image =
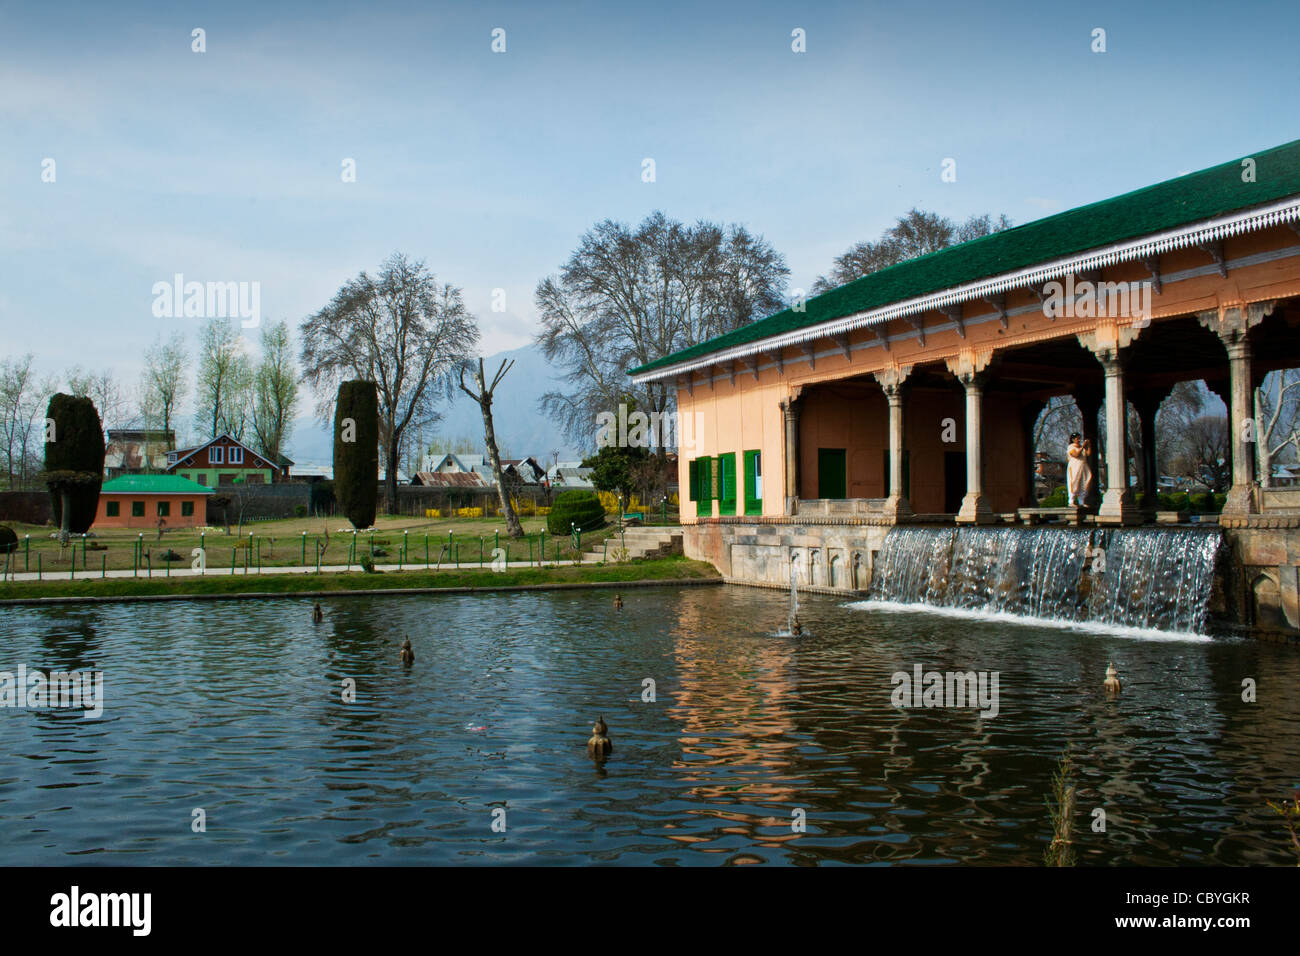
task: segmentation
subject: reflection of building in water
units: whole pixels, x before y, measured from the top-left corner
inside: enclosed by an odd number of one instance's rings
[[[1300,695],[1293,690],[1300,682],[1300,659],[1292,646],[1251,645],[1233,654],[1216,655],[1209,675],[1221,704],[1222,728],[1212,741],[1216,754],[1254,754],[1253,761],[1231,763],[1219,789],[1224,810],[1223,825],[1214,858],[1229,865],[1290,864],[1296,859],[1281,817],[1265,805],[1265,800],[1284,801],[1300,787]],[[1248,678],[1254,681],[1255,702],[1244,701],[1242,680]]]
[[[689,812],[730,822],[717,832],[745,836],[760,845],[777,846],[798,835],[791,831],[789,812],[773,814],[762,803],[792,803],[808,784],[797,776],[798,728],[791,707],[797,696],[797,662],[787,641],[756,636],[741,655],[733,647],[720,651],[716,636],[716,622],[705,622],[695,601],[682,601],[673,649],[678,681],[668,713],[680,729],[681,756],[672,763],[678,778],[691,784],[688,791],[694,800],[721,805]],[[685,832],[668,836],[681,843],[710,842],[716,836]],[[781,623],[779,614],[773,618],[773,631]],[[777,827],[777,833],[760,831]]]

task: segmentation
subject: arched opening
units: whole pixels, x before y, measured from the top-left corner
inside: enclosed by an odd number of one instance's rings
[[[1270,574],[1260,574],[1251,582],[1252,608],[1252,617],[1254,625],[1266,627],[1281,627],[1284,623],[1280,589],[1277,583]]]

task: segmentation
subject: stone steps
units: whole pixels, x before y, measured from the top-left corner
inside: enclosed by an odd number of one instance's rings
[[[604,542],[600,548],[584,552],[582,560],[587,563],[605,561],[607,552],[612,562],[614,553],[619,548],[626,547],[628,559],[665,557],[671,555],[679,555],[683,553],[683,538],[680,528],[635,527],[625,529],[621,539],[617,533],[608,539],[608,548]]]

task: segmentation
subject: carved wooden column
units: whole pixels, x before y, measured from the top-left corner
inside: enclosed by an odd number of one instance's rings
[[[1098,522],[1117,524],[1135,524],[1141,522],[1141,514],[1138,510],[1128,477],[1127,408],[1124,376],[1127,356],[1125,350],[1138,335],[1140,328],[1109,322],[1099,325],[1096,331],[1079,335],[1077,340],[1096,355],[1103,368],[1106,420],[1106,486],[1097,515]]]
[[[886,514],[895,518],[904,517],[913,513],[903,485],[903,459],[905,448],[904,383],[911,370],[911,366],[882,369],[874,373],[887,398],[889,410],[889,423],[890,461],[888,495],[884,508]]]
[[[800,404],[798,397],[791,397],[779,403],[783,413],[785,438],[784,447],[784,480],[785,486],[784,515],[795,515],[799,493],[798,483],[799,473],[799,426]]]
[[[1145,497],[1145,503],[1141,510],[1146,517],[1153,517],[1159,507],[1158,496],[1158,459],[1156,445],[1155,421],[1160,407],[1171,390],[1165,388],[1148,388],[1133,392],[1131,399],[1140,421],[1142,449],[1142,490]]]
[[[965,431],[967,470],[966,492],[956,519],[959,523],[992,523],[995,519],[983,488],[982,421],[983,390],[988,378],[984,371],[992,356],[991,352],[977,354],[967,351],[945,363],[965,388]]]
[[[1021,507],[1037,507],[1038,502],[1036,494],[1037,471],[1035,458],[1036,452],[1034,437],[1034,429],[1038,419],[1046,404],[1044,400],[1031,400],[1023,403],[1021,409],[1022,448],[1025,456],[1024,473],[1028,482],[1020,499]]]
[[[1229,399],[1227,403],[1232,444],[1232,484],[1223,510],[1223,514],[1250,514],[1259,512],[1259,487],[1255,477],[1254,395],[1249,334],[1273,309],[1273,300],[1243,306],[1225,307],[1197,314],[1202,325],[1219,336],[1227,351],[1229,368]]]

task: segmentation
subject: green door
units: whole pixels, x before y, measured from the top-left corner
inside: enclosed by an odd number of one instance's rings
[[[713,495],[712,462],[709,457],[696,458],[698,484],[697,493],[697,516],[712,516],[713,511],[712,504]]]
[[[736,459],[735,453],[727,453],[717,457],[719,515],[735,515],[737,499],[737,482]]]
[[[847,482],[846,477],[846,449],[818,449],[818,499],[842,499],[846,497]]]
[[[759,450],[744,451],[744,514],[749,515],[762,515],[762,479],[761,454]]]

